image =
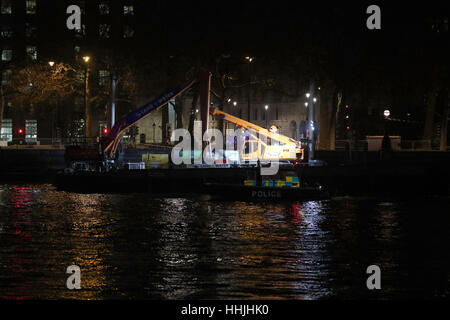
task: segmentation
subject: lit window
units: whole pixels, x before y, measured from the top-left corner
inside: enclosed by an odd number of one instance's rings
[[[35,143],[37,140],[37,120],[25,120],[25,139],[26,143]]]
[[[1,37],[5,39],[7,39],[12,38],[13,34],[12,28],[10,26],[4,25],[3,25],[1,29]]]
[[[1,0],[1,14],[12,14],[12,11],[11,0]]]
[[[25,33],[26,37],[36,37],[37,28],[36,27],[34,24],[30,23],[27,22],[26,24]]]
[[[12,50],[10,49],[3,49],[2,52],[1,56],[1,60],[7,62],[12,60]]]
[[[102,86],[107,86],[109,83],[110,76],[110,72],[107,70],[99,70],[99,85]]]
[[[99,11],[100,15],[109,15],[110,11],[110,9],[109,4],[105,2],[101,2],[100,4],[99,2]]]
[[[438,33],[443,32],[448,32],[448,19],[442,19],[438,18],[440,19],[435,19],[432,21],[431,28],[434,32]]]
[[[109,38],[110,36],[110,25],[106,24],[100,24],[99,27],[99,36],[102,38]]]
[[[124,15],[134,15],[134,7],[131,5],[125,5],[124,8]]]
[[[29,14],[36,14],[36,0],[26,0],[26,13]]]
[[[26,48],[26,52],[27,56],[30,60],[35,61],[37,60],[37,48],[34,46],[27,46]]]
[[[12,131],[12,120],[10,119],[4,119],[0,122],[2,122],[0,137],[0,140],[3,141],[8,141],[8,142],[12,141],[13,136]]]
[[[7,85],[10,83],[11,78],[12,74],[12,70],[8,69],[2,72],[2,85],[6,86]]]
[[[132,38],[134,35],[134,29],[130,26],[129,25],[125,25],[124,28],[124,33],[123,37],[126,38]]]

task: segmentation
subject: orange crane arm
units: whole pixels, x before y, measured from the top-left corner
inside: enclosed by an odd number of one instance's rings
[[[259,134],[271,139],[281,142],[285,144],[295,145],[296,147],[299,142],[291,138],[275,133],[271,132],[264,128],[229,114],[220,110],[214,108],[210,108],[210,113],[214,116],[220,117],[225,120],[235,124],[238,126],[248,130],[252,130]]]

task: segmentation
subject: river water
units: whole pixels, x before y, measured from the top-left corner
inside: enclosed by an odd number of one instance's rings
[[[0,192],[0,298],[5,299],[278,299],[373,299],[448,298],[450,293],[450,252],[449,248],[450,198],[430,198],[402,200],[367,198],[335,198],[331,200],[276,204],[252,204],[241,202],[223,202],[181,198],[152,198],[144,194],[81,194],[58,191],[50,184],[1,184]],[[81,269],[81,290],[68,290],[66,268],[77,264]],[[368,265],[378,265],[381,270],[381,290],[367,290]]]

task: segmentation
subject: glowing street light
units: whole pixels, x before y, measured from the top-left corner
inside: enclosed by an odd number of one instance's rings
[[[383,113],[386,118],[388,118],[390,115],[390,111],[391,110],[387,109],[386,110],[385,109]]]
[[[306,93],[306,97],[309,98],[310,97],[310,93]]]
[[[237,106],[237,102],[235,100],[233,103],[233,106]]]
[[[251,98],[252,82],[251,84],[252,78],[252,62],[254,58],[255,57],[247,56],[245,58],[248,62],[248,81],[247,100],[247,120],[250,121],[251,102]]]
[[[266,124],[266,128],[268,128],[268,113],[269,105],[266,105],[264,106],[265,110],[265,116]]]
[[[86,137],[90,137],[90,125],[91,121],[90,116],[90,108],[88,98],[89,100],[89,66],[88,64],[90,60],[90,56],[85,56],[82,58],[86,64],[85,73],[85,86],[84,90],[85,118],[85,123]]]
[[[54,61],[50,61],[47,63],[51,66],[49,67],[53,67],[55,63]]]

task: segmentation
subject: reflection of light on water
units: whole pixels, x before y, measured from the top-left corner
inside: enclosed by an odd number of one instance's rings
[[[166,209],[170,211],[176,211],[183,210],[189,202],[186,198],[164,198],[162,200],[165,206],[165,210]]]
[[[310,201],[301,203],[294,203],[286,207],[278,204],[266,204],[250,205],[243,203],[232,204],[235,211],[233,226],[239,236],[235,244],[240,255],[236,260],[239,266],[233,276],[233,283],[239,283],[238,287],[232,290],[239,292],[240,288],[255,288],[255,293],[260,288],[268,292],[262,295],[254,294],[246,297],[251,298],[258,298],[270,296],[270,289],[274,292],[273,296],[300,299],[310,299],[322,297],[331,294],[326,282],[328,271],[326,266],[328,233],[321,229],[320,225],[324,218],[323,212],[327,202],[319,201]],[[278,295],[281,291],[285,295]]]
[[[395,236],[393,235],[398,235],[399,222],[398,211],[395,207],[393,203],[389,202],[382,202],[378,204],[377,212],[379,213],[375,217],[377,223],[374,225],[379,226],[374,234],[380,241],[384,241],[388,242],[392,240]]]
[[[188,250],[185,246],[194,240],[189,238],[192,232],[189,222],[191,218],[194,219],[198,218],[196,210],[201,208],[194,205],[193,201],[183,198],[166,198],[161,200],[160,208],[158,211],[163,213],[158,224],[159,239],[157,248],[155,248],[158,262],[162,264],[165,276],[161,279],[161,283],[155,284],[158,289],[164,292],[164,298],[169,299],[173,299],[182,298],[196,290],[192,288],[197,279],[192,279],[192,275],[188,272],[180,272],[180,270],[193,269],[199,258],[197,252]],[[209,209],[202,208],[206,211]]]
[[[388,207],[393,206],[393,203],[391,202],[381,202],[377,204],[379,205],[377,206]]]
[[[290,266],[299,273],[298,281],[293,282],[293,289],[303,293],[303,299],[316,299],[324,296],[331,295],[331,291],[327,285],[327,281],[329,272],[326,265],[329,258],[328,247],[329,237],[328,233],[321,228],[321,224],[326,218],[324,214],[327,203],[326,201],[310,201],[306,202],[293,204],[290,209],[292,222],[296,227],[297,240],[294,245],[294,251],[297,257],[290,259]]]
[[[11,187],[10,201],[12,210],[11,215],[13,223],[13,227],[9,234],[12,238],[12,242],[10,246],[14,250],[8,258],[6,265],[8,277],[15,279],[12,286],[8,288],[5,298],[11,298],[20,300],[27,299],[32,297],[32,282],[29,274],[36,271],[32,264],[30,257],[30,249],[32,240],[31,235],[31,226],[32,214],[30,206],[32,199],[31,187],[17,186]]]
[[[107,264],[104,260],[110,250],[109,246],[107,230],[109,230],[108,225],[112,223],[102,209],[102,203],[107,201],[105,195],[97,194],[80,194],[68,193],[67,195],[73,207],[71,214],[66,217],[71,228],[67,231],[69,235],[69,239],[73,237],[78,240],[68,242],[65,247],[66,253],[72,260],[65,260],[66,266],[60,266],[65,269],[69,265],[78,265],[81,269],[81,276],[82,280],[81,284],[82,290],[63,290],[61,298],[94,299],[101,298],[101,292],[103,288],[108,286],[107,280],[105,275],[107,272]],[[61,261],[54,262],[61,264]]]

